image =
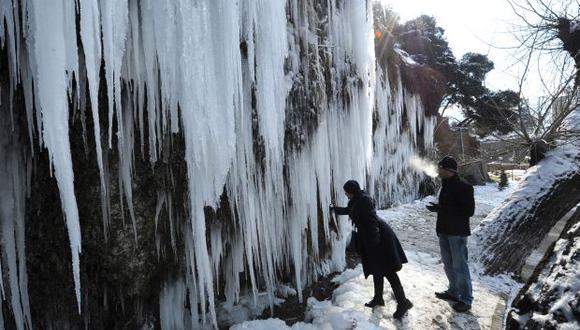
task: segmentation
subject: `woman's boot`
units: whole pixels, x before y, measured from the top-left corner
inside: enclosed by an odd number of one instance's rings
[[[368,307],[372,308],[376,306],[384,306],[385,304],[383,297],[383,283],[384,285],[383,276],[381,275],[373,275],[374,291],[374,295],[373,299],[369,302],[364,304],[367,308]]]
[[[407,312],[409,310],[413,307],[413,305],[411,301],[407,299],[405,299],[405,300],[397,304],[397,308],[394,314],[393,315],[394,319],[401,319]]]

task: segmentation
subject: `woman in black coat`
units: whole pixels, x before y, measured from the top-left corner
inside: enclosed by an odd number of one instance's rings
[[[413,305],[406,297],[397,272],[402,269],[402,264],[407,263],[407,259],[400,243],[390,226],[376,215],[375,204],[372,198],[362,190],[357,181],[351,180],[344,184],[345,195],[350,199],[346,208],[330,206],[337,215],[349,215],[356,228],[356,236],[353,232],[353,239],[355,239],[356,249],[361,258],[365,278],[373,274],[374,290],[374,298],[364,305],[368,307],[384,306],[383,293],[383,278],[386,277],[392,287],[397,303],[397,309],[393,316],[397,319],[401,318]]]

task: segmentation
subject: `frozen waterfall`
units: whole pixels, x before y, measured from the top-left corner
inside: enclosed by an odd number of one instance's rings
[[[334,219],[327,213],[329,203],[346,203],[341,184],[351,178],[361,181],[382,204],[410,198],[417,190],[418,178],[409,168],[409,159],[416,153],[433,147],[434,119],[425,115],[420,97],[409,93],[399,78],[391,80],[385,69],[376,65],[371,5],[364,1],[230,0],[54,0],[4,0],[0,5],[0,18],[7,23],[0,27],[0,38],[10,76],[2,80],[2,105],[0,123],[0,211],[3,283],[0,304],[7,299],[18,330],[32,327],[28,296],[24,228],[30,167],[40,148],[47,149],[52,173],[56,179],[68,235],[78,313],[83,311],[81,268],[83,217],[79,212],[74,179],[84,174],[75,172],[73,160],[94,162],[98,168],[100,211],[104,241],[109,235],[111,223],[130,219],[136,247],[140,249],[137,221],[155,222],[156,231],[160,215],[165,213],[172,228],[172,246],[184,269],[161,285],[159,296],[161,324],[169,328],[217,324],[215,309],[218,295],[235,305],[244,289],[255,297],[265,291],[271,303],[282,276],[291,278],[302,300],[302,288],[320,275],[345,268],[344,248],[352,226],[347,219]],[[154,171],[159,164],[167,164],[178,137],[182,138],[186,177],[169,176],[169,181],[187,181],[186,204],[182,213],[172,209],[177,196],[170,186],[157,192],[155,218],[141,219],[134,209],[135,197],[136,157],[142,157]],[[86,129],[96,158],[85,160],[71,148],[71,140],[88,138],[71,135],[70,126],[80,113],[93,119]],[[218,210],[224,197],[231,218],[221,222],[207,220],[207,209]],[[115,169],[122,212],[111,213],[111,178]],[[24,96],[24,107],[13,106],[12,97],[18,89]],[[24,118],[20,128],[15,118]],[[178,226],[181,215],[186,225]]]

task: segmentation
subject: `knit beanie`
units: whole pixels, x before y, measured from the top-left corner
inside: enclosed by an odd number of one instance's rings
[[[446,156],[438,163],[438,167],[449,171],[455,173],[457,173],[458,166],[457,162],[454,158],[450,156]]]
[[[354,180],[349,180],[344,184],[343,188],[347,193],[355,195],[361,191],[361,190],[360,186],[358,182]]]

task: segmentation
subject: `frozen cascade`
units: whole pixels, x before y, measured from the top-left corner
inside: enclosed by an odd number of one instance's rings
[[[378,108],[377,127],[373,137],[374,151],[372,165],[372,179],[369,183],[369,190],[373,192],[378,205],[387,205],[389,201],[407,202],[414,197],[405,192],[408,186],[412,186],[417,179],[413,171],[409,171],[409,161],[417,151],[414,146],[418,145],[418,134],[422,133],[423,148],[430,151],[433,147],[434,132],[436,121],[436,117],[427,117],[419,96],[411,94],[405,91],[400,80],[396,81],[395,93],[391,93],[390,83],[386,77],[387,73],[377,67],[375,98],[378,104],[385,104],[389,106]],[[406,129],[401,126],[404,114],[403,104],[407,109],[412,108],[414,111],[406,111],[410,128]]]
[[[346,204],[341,184],[352,177],[365,185],[381,205],[412,197],[417,188],[418,177],[409,169],[408,160],[420,150],[432,148],[434,119],[426,116],[420,97],[407,92],[399,77],[392,82],[384,68],[376,67],[371,6],[364,2],[331,0],[321,7],[309,1],[229,0],[133,0],[113,1],[81,0],[77,3],[61,0],[50,6],[39,0],[4,0],[0,14],[8,23],[8,29],[0,31],[1,42],[7,47],[13,89],[20,75],[25,101],[36,100],[35,116],[27,105],[28,137],[47,148],[57,182],[71,246],[74,282],[79,311],[81,306],[79,255],[81,251],[79,215],[76,202],[69,132],[69,102],[75,82],[86,75],[93,125],[103,218],[105,237],[111,223],[122,220],[110,217],[110,154],[116,144],[119,195],[121,208],[119,216],[130,215],[137,248],[141,245],[134,208],[135,158],[138,154],[155,166],[166,162],[175,136],[183,136],[187,181],[186,224],[179,226],[170,187],[156,192],[152,219],[144,219],[155,224],[155,235],[165,209],[171,228],[171,245],[176,255],[183,255],[184,270],[162,284],[158,310],[163,328],[194,327],[203,324],[216,326],[217,294],[223,294],[227,306],[238,304],[241,294],[250,294],[256,303],[258,294],[265,291],[272,307],[279,282],[292,280],[302,300],[302,288],[320,275],[345,268],[344,248],[352,226],[347,219],[330,217],[328,204]],[[18,271],[20,285],[9,292],[20,292],[22,305],[11,304],[11,312],[30,327],[25,269]],[[14,224],[16,260],[24,260],[23,213],[21,221]],[[227,207],[231,218],[208,222],[206,210]],[[20,6],[29,22],[20,33],[18,11],[10,10]],[[105,78],[107,99],[99,101],[99,86]],[[12,274],[14,265],[2,264],[4,273]],[[107,104],[105,117],[99,114],[100,103]],[[176,239],[184,240],[183,251],[177,251]],[[298,98],[313,100],[307,107]],[[0,164],[5,164],[9,157],[2,155]],[[156,241],[157,255],[160,259],[160,243]],[[100,76],[101,60],[104,64],[104,76]],[[18,39],[27,41],[17,47]],[[77,59],[80,51],[85,61]]]

